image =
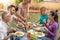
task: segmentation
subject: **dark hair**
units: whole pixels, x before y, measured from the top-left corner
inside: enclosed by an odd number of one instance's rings
[[[15,10],[18,11],[18,7],[16,5]]]
[[[58,12],[58,10],[55,11]]]
[[[15,9],[15,6],[14,5],[10,5],[9,7],[8,5],[8,9],[14,7]]]
[[[54,20],[58,23],[58,15],[56,11],[50,11],[51,15],[54,16]]]
[[[2,14],[2,19],[6,18],[5,17],[8,13],[9,12],[4,11]]]

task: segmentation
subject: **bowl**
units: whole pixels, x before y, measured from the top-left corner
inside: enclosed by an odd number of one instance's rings
[[[35,32],[37,38],[41,38],[45,37],[45,34],[42,32]]]
[[[15,34],[18,36],[16,37],[23,37],[24,36],[24,32],[17,31]]]

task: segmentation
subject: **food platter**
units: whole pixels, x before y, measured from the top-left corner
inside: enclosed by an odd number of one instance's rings
[[[35,32],[37,38],[38,37],[39,38],[40,37],[44,37],[46,35],[42,32]]]
[[[18,36],[24,36],[24,32],[17,31],[15,34]]]

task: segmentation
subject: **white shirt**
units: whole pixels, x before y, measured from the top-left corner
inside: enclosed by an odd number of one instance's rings
[[[11,26],[12,21],[18,17],[14,15],[14,14],[10,16],[12,17],[11,18],[9,22],[8,23],[9,26]]]
[[[7,37],[7,30],[8,26],[4,21],[0,20],[0,40],[3,40],[6,35]]]

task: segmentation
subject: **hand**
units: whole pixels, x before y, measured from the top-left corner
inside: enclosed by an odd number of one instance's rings
[[[31,17],[28,17],[28,19],[31,19]]]
[[[24,27],[26,27],[26,23],[23,23]]]
[[[10,33],[9,35],[10,37],[13,36],[18,36],[14,33]]]
[[[14,33],[10,33],[7,37],[6,35],[3,40],[7,40],[12,36],[18,36]]]
[[[25,21],[28,19],[24,18],[22,19]]]
[[[13,32],[17,32],[18,29],[17,28],[13,28]]]
[[[45,26],[44,28],[47,35],[48,34],[48,30]]]
[[[46,23],[46,19],[45,18],[43,22]]]
[[[48,23],[50,23],[50,20],[48,18]]]
[[[37,20],[36,23],[37,23],[41,20]]]

